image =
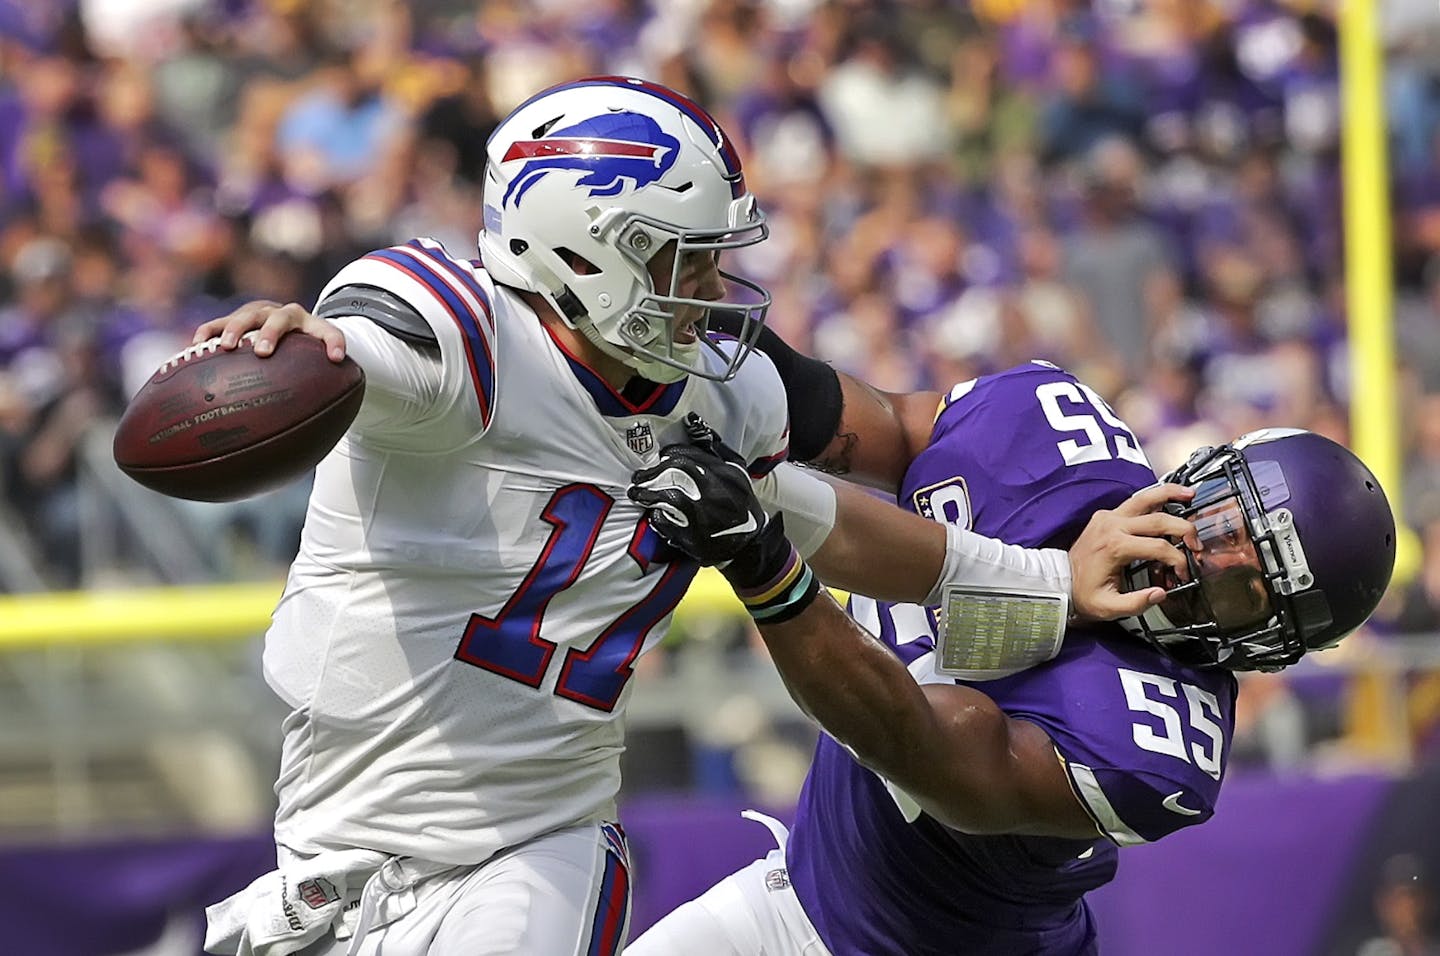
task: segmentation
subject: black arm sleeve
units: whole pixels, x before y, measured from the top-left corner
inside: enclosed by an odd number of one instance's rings
[[[755,347],[767,355],[775,366],[786,389],[790,427],[790,459],[807,463],[820,455],[836,435],[843,413],[843,392],[837,372],[828,364],[794,350],[773,330],[763,327]],[[741,315],[734,311],[714,310],[710,316],[708,328],[738,337],[743,323]]]

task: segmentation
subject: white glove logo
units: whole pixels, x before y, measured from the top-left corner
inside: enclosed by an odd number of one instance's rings
[[[745,522],[722,531],[717,531],[712,534],[717,537],[748,533],[757,530],[758,526],[753,514],[747,514]]]

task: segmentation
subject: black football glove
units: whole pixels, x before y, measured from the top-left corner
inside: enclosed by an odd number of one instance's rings
[[[732,585],[744,589],[767,581],[781,570],[792,552],[780,516],[769,520],[755,493],[744,460],[724,443],[700,416],[692,412],[684,421],[691,442],[671,444],[661,448],[657,464],[634,472],[628,497],[649,509],[651,525],[668,543],[704,565],[718,566]]]

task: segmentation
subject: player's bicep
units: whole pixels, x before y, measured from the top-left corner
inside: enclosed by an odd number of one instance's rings
[[[816,468],[860,483],[894,492],[898,488],[907,468],[928,437],[928,425],[932,422],[938,395],[927,392],[903,394],[886,393],[844,373],[840,373],[843,399],[843,411],[833,439],[810,463]]]
[[[1099,829],[1072,787],[1064,762],[1056,750],[1053,741],[1043,728],[1029,720],[1006,718],[1015,776],[1014,789],[1027,817],[1044,823],[1035,832],[1048,835],[1079,838],[1094,838]]]

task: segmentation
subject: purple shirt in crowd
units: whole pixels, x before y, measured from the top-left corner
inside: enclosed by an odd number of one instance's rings
[[[835,956],[1078,954],[1095,952],[1096,929],[1082,894],[1113,879],[1118,846],[1152,841],[1211,817],[1229,751],[1236,686],[1231,673],[1184,668],[1112,624],[1070,629],[1061,653],[1050,662],[1003,679],[973,683],[1012,717],[1032,721],[1049,734],[1072,786],[1098,827],[1093,841],[1010,835],[974,836],[948,828],[924,814],[908,823],[883,781],[823,734],[800,803],[786,854],[791,880],[807,914]],[[906,473],[898,501],[909,510],[1024,546],[1067,547],[1097,508],[1112,508],[1156,479],[1132,435],[1100,398],[1059,368],[1038,361],[958,386],[944,400],[929,444]],[[929,615],[915,608],[856,598],[851,610],[909,665],[934,650]]]

